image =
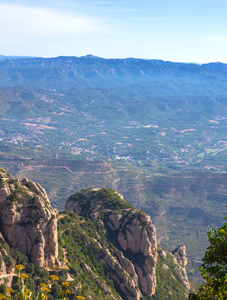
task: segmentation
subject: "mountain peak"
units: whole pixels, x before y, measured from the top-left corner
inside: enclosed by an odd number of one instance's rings
[[[91,54],[87,54],[89,55],[81,56],[81,58],[88,58],[95,59],[100,58],[102,57],[95,56]]]

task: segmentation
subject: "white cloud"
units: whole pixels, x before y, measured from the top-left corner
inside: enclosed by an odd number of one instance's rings
[[[1,36],[8,34],[17,34],[23,36],[42,36],[63,35],[67,35],[99,31],[103,31],[104,27],[98,19],[80,15],[81,14],[67,13],[62,13],[49,9],[30,7],[25,6],[15,5],[0,4],[0,32]]]
[[[208,34],[200,35],[195,38],[195,41],[203,43],[208,43],[212,44],[219,43],[226,43],[227,41],[227,32],[226,30],[222,30],[224,31],[217,32],[213,34]]]

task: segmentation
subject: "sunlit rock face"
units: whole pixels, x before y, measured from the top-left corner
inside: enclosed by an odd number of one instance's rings
[[[186,247],[185,245],[178,245],[178,246],[172,253],[175,259],[177,274],[178,274],[177,278],[181,285],[182,284],[186,289],[190,290],[190,286],[186,271],[187,260]]]
[[[44,267],[50,267],[57,264],[58,250],[57,227],[57,221],[56,217],[57,211],[51,207],[50,202],[44,189],[37,183],[35,183],[26,178],[24,178],[21,182],[3,171],[0,174],[0,219],[3,236],[11,246],[19,248],[22,253],[30,257],[32,262],[36,265]]]

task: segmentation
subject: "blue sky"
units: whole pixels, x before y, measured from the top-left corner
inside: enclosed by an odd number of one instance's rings
[[[109,58],[120,58],[131,57],[168,60],[172,61],[201,63],[219,61],[227,63],[227,0],[140,0],[124,1],[112,0],[108,1],[78,0],[23,0],[0,0],[0,55],[17,55],[51,57],[63,55],[70,56],[82,56],[88,54]]]

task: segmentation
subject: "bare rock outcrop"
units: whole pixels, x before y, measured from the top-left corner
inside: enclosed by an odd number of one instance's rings
[[[187,262],[186,246],[184,245],[178,245],[178,246],[172,253],[175,259],[177,274],[178,274],[177,277],[178,281],[187,289],[189,290],[190,288],[190,286],[186,271],[185,266],[186,268]]]
[[[114,213],[108,214],[109,222],[107,222],[111,229],[117,231],[117,238],[122,250],[131,254],[134,265],[138,278],[139,286],[142,293],[149,295],[153,295],[155,292],[156,282],[155,269],[157,258],[157,250],[156,233],[155,228],[152,223],[149,216],[138,210],[134,209],[130,210],[122,210],[121,214]]]
[[[120,261],[126,263],[127,265],[130,269],[131,277],[127,271],[114,255],[112,255],[108,249],[101,249],[97,251],[96,252],[96,257],[98,260],[105,268],[109,273],[111,277],[119,287],[122,292],[127,298],[129,300],[133,300],[137,299],[139,300],[142,295],[140,291],[141,290],[137,288],[138,284],[138,279],[134,269],[133,273],[133,268],[129,261],[123,256],[121,256]]]
[[[0,219],[3,236],[12,247],[18,247],[22,253],[31,257],[31,261],[36,265],[44,267],[51,267],[57,263],[58,251],[57,226],[57,221],[56,217],[57,211],[51,207],[49,200],[44,189],[38,184],[31,181],[26,178],[21,182],[4,172],[0,172]]]
[[[109,271],[113,279],[118,285],[125,296],[125,299],[136,300],[140,298],[142,294],[146,294],[150,296],[155,293],[156,281],[155,270],[157,259],[157,245],[155,228],[152,223],[149,216],[142,211],[136,209],[130,204],[124,200],[121,194],[111,189],[93,189],[88,190],[83,190],[71,196],[66,203],[65,209],[76,213],[83,216],[89,217],[94,221],[98,222],[104,226],[106,230],[112,238],[112,242],[117,249],[112,253],[105,249],[98,251],[98,259]]]
[[[165,260],[167,256],[166,252],[163,250],[159,250],[158,253],[159,256]]]

